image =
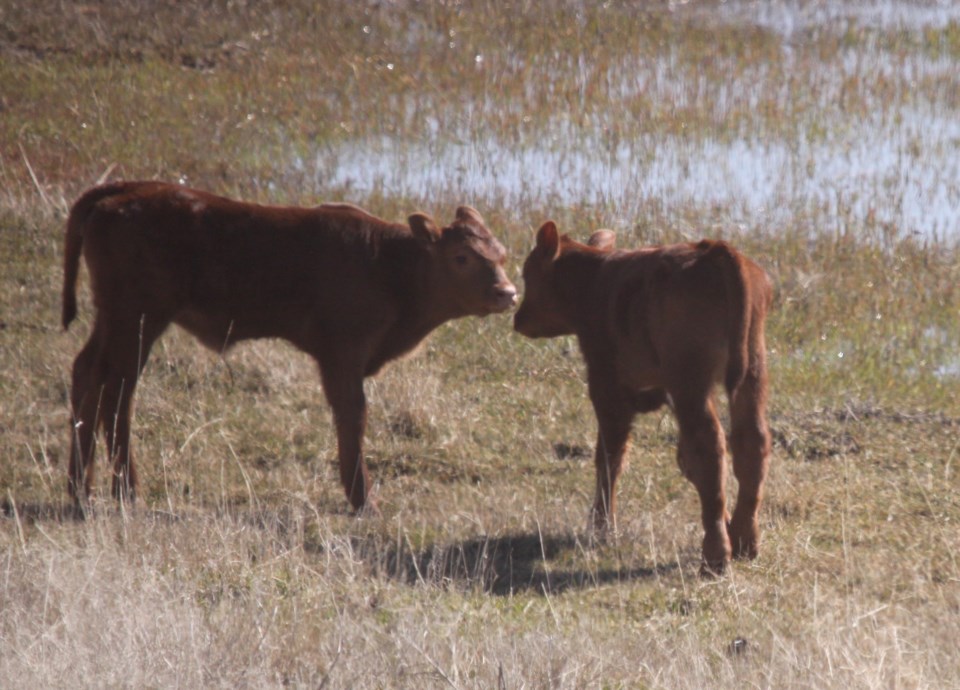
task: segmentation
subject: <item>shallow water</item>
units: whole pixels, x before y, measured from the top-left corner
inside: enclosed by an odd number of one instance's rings
[[[725,21],[739,21],[750,18],[760,25],[777,31],[788,37],[812,27],[844,25],[851,22],[877,29],[895,29],[920,30],[924,28],[943,28],[952,21],[956,21],[960,12],[952,0],[932,0],[925,2],[898,2],[894,0],[861,0],[857,2],[832,2],[820,0],[797,2],[728,2],[715,9]]]
[[[325,184],[365,192],[384,191],[413,197],[439,192],[466,190],[474,197],[496,199],[510,207],[534,202],[564,204],[612,204],[625,210],[642,205],[642,200],[656,200],[665,206],[724,208],[734,223],[762,217],[769,222],[786,222],[791,214],[820,215],[836,218],[839,224],[851,217],[900,228],[905,232],[941,237],[960,237],[960,122],[912,112],[900,124],[863,123],[856,131],[824,143],[769,141],[687,141],[672,137],[648,145],[654,156],[635,155],[635,147],[622,143],[612,155],[597,156],[591,147],[513,148],[488,140],[481,148],[471,144],[399,144],[389,139],[358,142],[317,157],[317,169],[331,171]]]
[[[960,88],[960,66],[953,59],[879,47],[872,33],[835,63],[793,65],[797,46],[811,30],[842,33],[854,25],[876,30],[918,32],[960,22],[960,4],[875,2],[866,4],[733,2],[698,10],[715,22],[754,22],[781,35],[784,64],[798,90],[776,82],[759,64],[718,85],[676,70],[670,54],[645,63],[626,55],[622,63],[605,68],[616,98],[625,104],[639,92],[681,109],[700,99],[719,122],[757,107],[762,91],[773,92],[778,107],[797,108],[797,125],[777,132],[759,120],[739,126],[734,136],[695,131],[610,138],[609,127],[619,113],[589,119],[558,109],[533,136],[507,136],[494,123],[498,107],[522,111],[523,103],[481,104],[453,131],[428,118],[418,139],[382,137],[355,139],[294,160],[294,168],[315,178],[317,188],[418,197],[451,194],[473,204],[497,203],[508,207],[601,204],[628,225],[639,211],[653,204],[668,216],[675,210],[703,209],[734,223],[772,227],[802,218],[819,229],[880,228],[892,237],[915,234],[931,238],[960,239],[960,114],[949,91]],[[852,83],[868,113],[849,115],[836,106]],[[872,92],[872,83],[893,84],[893,91]]]

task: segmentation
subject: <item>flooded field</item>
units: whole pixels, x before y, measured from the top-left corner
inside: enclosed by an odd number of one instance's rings
[[[677,210],[695,208],[729,223],[773,227],[799,223],[810,230],[846,232],[848,224],[877,229],[887,240],[912,234],[955,241],[960,236],[960,4],[916,4],[730,3],[705,7],[687,19],[701,26],[702,55],[691,60],[689,45],[650,51],[638,44],[636,56],[546,55],[542,69],[518,70],[521,81],[477,104],[443,91],[401,91],[391,97],[404,115],[393,125],[411,135],[400,138],[387,134],[342,138],[338,143],[292,156],[292,167],[313,180],[317,191],[333,188],[361,197],[371,193],[423,197],[443,191],[468,190],[475,203],[499,203],[509,207],[536,205],[599,205],[626,224],[643,209],[658,208],[668,217]],[[488,88],[495,89],[502,78],[493,67],[521,59],[494,51],[475,54],[476,70],[487,71]],[[550,79],[569,79],[574,75],[574,92],[551,93]],[[382,69],[402,71],[402,55]]]

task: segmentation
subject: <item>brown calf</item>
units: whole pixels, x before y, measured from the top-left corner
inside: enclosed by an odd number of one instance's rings
[[[636,413],[652,411],[669,401],[679,424],[678,462],[683,473],[698,489],[702,510],[704,571],[720,572],[731,557],[755,558],[759,541],[758,513],[771,443],[765,417],[767,382],[765,366],[764,323],[772,293],[765,271],[725,243],[709,241],[627,251],[614,251],[614,234],[606,230],[596,231],[586,246],[559,234],[555,225],[549,221],[541,227],[523,269],[525,295],[515,318],[515,330],[531,338],[576,334],[587,366],[589,391],[600,428],[596,448],[596,496],[592,514],[597,527],[615,526],[615,484],[620,474],[632,421]],[[733,467],[740,487],[732,520],[725,507],[725,437],[716,413],[713,389],[723,383],[730,402]]]
[[[516,290],[503,271],[505,252],[473,208],[460,207],[451,226],[440,229],[422,212],[410,216],[407,225],[389,223],[346,203],[307,208],[251,205],[180,186],[154,182],[122,182],[90,189],[74,204],[67,222],[62,322],[65,329],[77,314],[75,290],[81,251],[88,267],[96,314],[91,336],[74,362],[71,397],[73,420],[68,489],[78,502],[90,494],[94,475],[95,432],[101,427],[114,464],[112,490],[115,497],[134,497],[138,479],[129,448],[131,406],[135,387],[154,341],[174,322],[212,349],[222,351],[241,340],[269,337],[284,338],[317,360],[325,393],[335,418],[341,481],[351,504],[357,510],[369,505],[370,479],[361,451],[367,411],[362,379],[377,373],[385,363],[411,351],[429,332],[450,319],[505,311],[515,303]]]

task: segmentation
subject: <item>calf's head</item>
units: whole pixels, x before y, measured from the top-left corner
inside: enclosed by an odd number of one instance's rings
[[[555,276],[555,264],[562,255],[576,252],[596,254],[609,252],[614,248],[615,236],[611,230],[599,230],[593,233],[587,245],[573,241],[566,235],[560,236],[554,221],[546,221],[537,232],[535,246],[526,259],[523,268],[524,290],[523,300],[514,318],[514,327],[517,332],[531,338],[552,337],[574,333],[574,328],[560,288],[575,290],[579,287],[574,285],[559,285]]]
[[[408,222],[415,237],[426,246],[430,256],[429,281],[432,290],[444,292],[438,298],[459,315],[484,315],[506,311],[515,305],[517,291],[506,275],[504,269],[506,251],[485,226],[482,218],[476,210],[466,205],[457,209],[455,219],[451,225],[440,229],[428,215],[419,212],[410,216]]]

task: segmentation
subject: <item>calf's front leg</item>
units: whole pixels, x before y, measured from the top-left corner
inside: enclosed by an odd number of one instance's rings
[[[595,453],[596,491],[592,515],[594,528],[601,531],[609,528],[616,529],[616,483],[623,470],[624,460],[634,413],[633,407],[617,388],[607,385],[596,376],[590,376],[590,393],[598,423],[598,434]]]
[[[325,393],[333,412],[337,434],[339,470],[341,482],[351,506],[358,512],[362,511],[377,510],[370,495],[370,480],[368,470],[362,454],[362,445],[366,422],[366,405],[362,374],[322,369],[322,377]]]

